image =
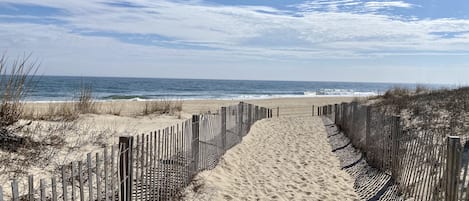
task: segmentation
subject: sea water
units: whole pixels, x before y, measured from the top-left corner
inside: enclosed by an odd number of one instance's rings
[[[383,83],[337,82],[288,81],[265,81],[243,80],[219,80],[197,79],[178,79],[156,78],[130,78],[108,77],[81,77],[59,76],[38,76],[26,100],[31,101],[65,101],[74,100],[77,96],[81,86],[87,85],[92,87],[92,93],[93,97],[99,100],[139,100],[162,99],[196,100],[199,99],[257,99],[291,97],[345,96],[369,96],[381,94],[391,88],[396,86],[409,88],[415,88],[415,84]],[[438,85],[427,85],[427,87],[434,88],[441,87]]]

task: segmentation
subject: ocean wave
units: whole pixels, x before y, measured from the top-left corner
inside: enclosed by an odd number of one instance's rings
[[[353,97],[357,97],[375,96],[380,94],[378,92],[370,91],[357,91],[346,89],[320,89],[322,90],[312,91],[306,91],[305,90],[304,95],[309,97],[322,96],[336,96]]]
[[[141,95],[110,95],[108,96],[102,97],[102,99],[111,100],[124,100],[141,99],[150,99],[149,97]]]

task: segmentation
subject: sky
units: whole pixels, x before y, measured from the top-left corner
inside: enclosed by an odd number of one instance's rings
[[[382,82],[437,83],[469,85],[469,0],[411,0],[407,1],[313,0],[189,0],[185,1],[145,0],[0,0],[0,52],[12,58],[29,53],[41,63],[40,72],[46,75],[103,76],[187,78],[271,80]]]

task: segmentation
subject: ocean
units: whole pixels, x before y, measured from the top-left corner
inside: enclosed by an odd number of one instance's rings
[[[134,100],[167,99],[192,100],[203,99],[257,99],[291,97],[343,96],[367,96],[381,94],[390,88],[397,86],[411,88],[415,88],[415,84],[383,83],[336,82],[285,81],[264,81],[242,80],[219,80],[197,79],[177,79],[155,78],[129,78],[107,77],[81,77],[59,76],[39,76],[37,81],[31,92],[26,98],[27,101],[69,101],[75,99],[82,83],[92,85],[93,97],[99,100]],[[427,85],[427,87],[434,88],[442,87],[440,85]]]

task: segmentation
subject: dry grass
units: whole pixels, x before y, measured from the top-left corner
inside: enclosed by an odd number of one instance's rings
[[[17,151],[18,147],[34,145],[33,141],[27,138],[17,135],[17,131],[14,124],[20,120],[24,108],[23,99],[30,91],[33,86],[38,66],[35,62],[29,62],[29,56],[25,56],[17,59],[11,62],[8,61],[7,57],[4,55],[0,57],[0,97],[1,101],[0,106],[0,150],[5,150],[11,152]]]
[[[406,97],[410,95],[411,95],[411,91],[409,89],[396,86],[391,89],[390,89],[384,93],[383,97],[386,99],[389,99],[402,97]]]
[[[413,93],[403,96],[383,96],[377,103],[373,104],[379,110],[384,113],[391,115],[400,115],[405,122],[407,128],[424,129],[449,129],[449,133],[453,135],[464,135],[469,136],[469,87],[464,87],[451,90],[447,89],[431,90],[426,88],[417,90]]]
[[[24,56],[23,58],[17,59],[12,62],[8,61],[7,57],[4,54],[0,59],[0,97],[1,101],[0,106],[0,128],[4,128],[17,122],[20,118],[23,112],[23,105],[22,101],[24,98],[30,91],[33,86],[38,66],[35,62],[29,62],[29,56]]]
[[[83,84],[82,82],[78,95],[77,100],[75,103],[75,111],[81,114],[93,113],[97,113],[96,104],[96,103],[93,98],[92,88],[91,84]]]
[[[169,100],[163,99],[165,100],[153,101],[149,101],[145,102],[145,104],[143,108],[142,115],[157,114],[165,114],[172,115],[176,114],[181,115],[179,114],[182,110],[182,106],[183,102],[178,100]]]
[[[0,149],[0,161],[2,161],[0,168],[0,180],[16,178],[23,178],[32,172],[28,171],[41,169],[48,170],[53,170],[63,164],[82,159],[84,153],[82,149],[86,149],[90,147],[101,148],[107,145],[110,137],[114,137],[117,133],[116,128],[112,126],[98,129],[93,124],[84,124],[78,121],[59,121],[55,122],[45,121],[34,121],[17,129],[17,133],[23,137],[24,141],[20,146],[16,146],[14,151],[10,150]],[[16,124],[22,124],[27,121],[21,121]]]
[[[81,86],[77,93],[75,100],[71,101],[67,101],[58,103],[49,103],[47,107],[46,111],[38,111],[34,108],[30,108],[22,113],[21,117],[22,119],[35,120],[58,121],[72,121],[77,119],[80,114],[98,113],[97,105],[93,98],[92,94],[92,89],[91,85],[87,85],[81,84]],[[116,113],[119,111],[114,111],[112,112]]]
[[[424,94],[428,93],[432,91],[433,90],[423,85],[419,84],[416,86],[415,93],[418,94]]]

